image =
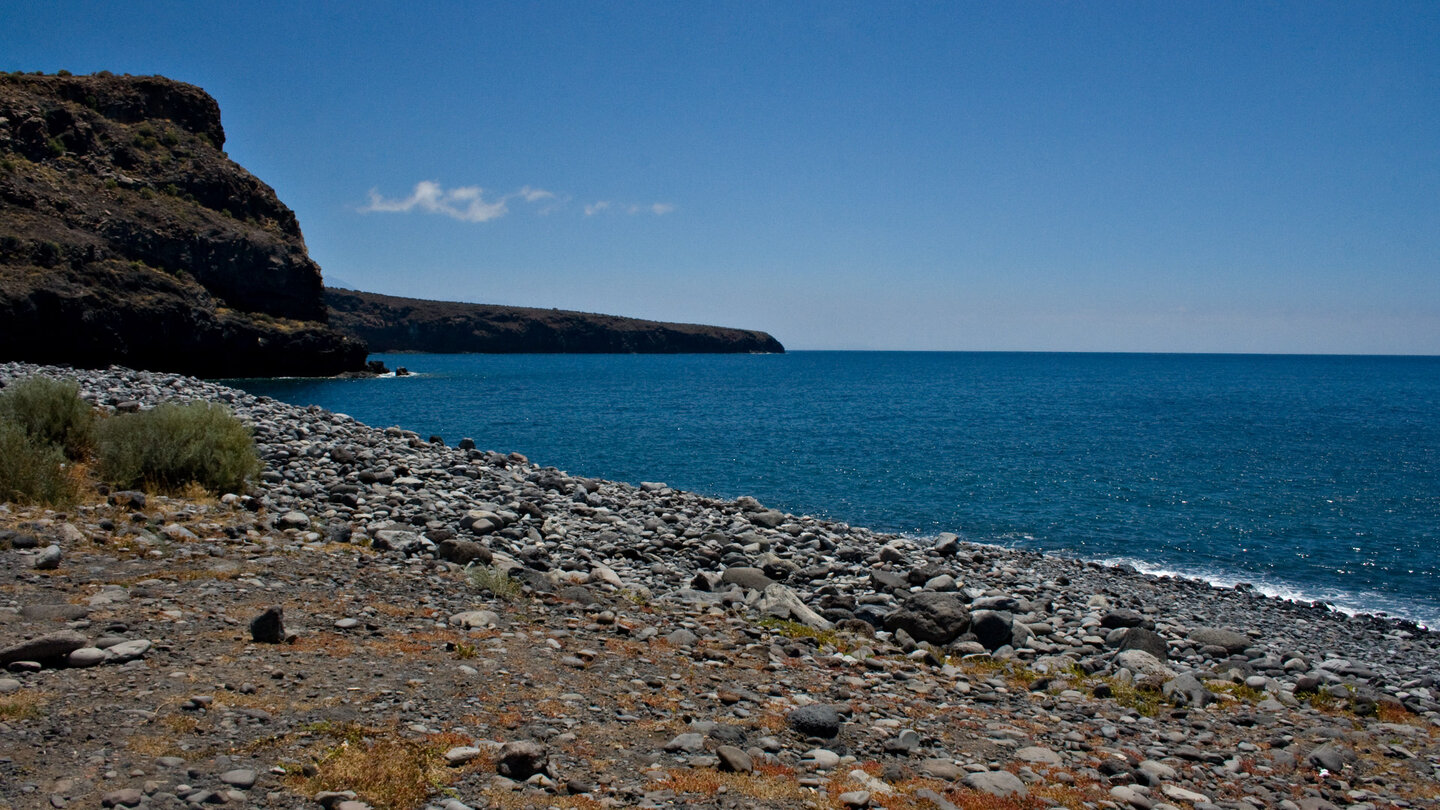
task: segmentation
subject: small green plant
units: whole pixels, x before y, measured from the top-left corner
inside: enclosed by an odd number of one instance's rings
[[[112,190],[118,188],[118,181],[114,178],[107,178],[104,184],[106,188]]]
[[[813,639],[821,646],[828,645],[842,652],[848,651],[849,646],[845,637],[835,630],[820,630],[792,620],[784,620],[773,617],[766,617],[759,621],[760,626],[770,629],[782,636],[793,639],[806,638]]]
[[[142,187],[139,191],[139,196],[144,200],[153,200],[155,196],[155,192],[150,187]]]
[[[56,506],[67,506],[79,499],[79,486],[59,447],[37,440],[20,425],[5,419],[0,419],[0,500]]]
[[[1132,683],[1122,683],[1114,679],[1107,679],[1113,691],[1113,698],[1116,703],[1133,709],[1139,714],[1146,717],[1155,717],[1160,707],[1162,696],[1159,690],[1148,686],[1138,686]]]
[[[164,492],[177,492],[194,482],[213,492],[233,492],[242,488],[246,480],[261,470],[250,431],[226,407],[200,402],[180,403],[166,402],[148,411],[119,415],[104,421],[100,426],[98,459],[102,478],[122,487],[142,486]]]
[[[69,77],[73,75],[72,72],[66,69],[60,69],[56,75],[62,77]]]
[[[521,595],[521,584],[497,566],[489,565],[469,568],[468,576],[470,583],[479,590],[504,601],[513,601]]]
[[[63,142],[57,137],[51,137],[46,142],[47,148],[52,157],[59,157],[64,155],[67,151]]]
[[[463,642],[458,642],[454,644],[454,651],[456,658],[463,660],[473,659],[478,656],[478,646]]]
[[[94,412],[90,404],[80,397],[78,383],[72,380],[59,380],[43,377],[28,377],[12,383],[0,391],[0,417],[19,426],[41,445],[56,445],[71,459],[80,459],[93,447],[95,430]]]
[[[1261,701],[1266,697],[1266,692],[1262,689],[1254,688],[1242,683],[1236,683],[1228,681],[1207,681],[1206,686],[1213,692],[1227,694],[1245,702],[1254,703]]]

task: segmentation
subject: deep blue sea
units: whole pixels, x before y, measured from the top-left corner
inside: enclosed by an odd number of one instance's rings
[[[379,360],[408,367],[416,376],[362,380],[243,380],[237,386],[292,403],[320,405],[378,427],[397,425],[453,443],[469,436],[482,448],[525,453],[531,460],[576,474],[636,482],[646,480],[722,497],[753,495],[769,506],[883,530],[925,535],[951,530],[972,541],[1036,549],[1231,584],[1245,581],[1268,593],[1403,617],[1440,628],[1440,358],[1117,354],[796,352],[783,355],[385,355]]]

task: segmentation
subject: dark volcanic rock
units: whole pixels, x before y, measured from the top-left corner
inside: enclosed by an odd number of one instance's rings
[[[840,715],[833,706],[822,704],[812,704],[792,710],[788,717],[788,723],[795,731],[805,737],[813,737],[827,739],[835,737],[839,734],[841,723]]]
[[[84,646],[87,641],[85,636],[73,630],[65,630],[44,635],[37,638],[19,642],[0,649],[0,667],[15,661],[29,660],[34,661],[46,661],[67,655],[71,652]]]
[[[971,614],[971,630],[975,635],[977,640],[987,649],[993,651],[1012,642],[1013,634],[1012,624],[1013,615],[1005,611],[979,610]]]
[[[0,75],[0,332],[0,358],[103,368],[110,363],[208,376],[327,375],[364,368],[365,346],[327,327],[319,268],[308,256],[296,218],[269,187],[226,157],[218,103],[199,88],[160,77],[8,75]]]
[[[330,323],[345,333],[368,343],[373,352],[411,351],[445,353],[781,353],[784,347],[765,332],[702,325],[670,323],[570,311],[414,299],[329,288],[324,295],[330,311]]]
[[[954,595],[932,592],[920,592],[906,600],[901,609],[886,618],[885,625],[890,631],[903,630],[915,639],[938,644],[947,644],[965,632],[969,625],[970,615],[962,602]]]
[[[269,608],[264,612],[251,621],[250,628],[252,639],[258,643],[278,644],[284,641],[285,637],[282,608],[275,606]]]
[[[1168,660],[1168,646],[1164,638],[1154,631],[1139,627],[1132,627],[1125,630],[1117,649],[1121,651],[1136,649],[1149,653],[1162,662]]]

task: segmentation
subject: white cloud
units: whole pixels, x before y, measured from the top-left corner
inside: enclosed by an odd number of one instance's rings
[[[596,215],[606,211],[612,210],[632,216],[647,213],[657,216],[663,216],[676,210],[676,205],[669,203],[656,203],[647,205],[635,204],[622,204],[607,200],[603,200],[585,205],[584,212],[587,217]]]
[[[411,195],[403,199],[386,199],[373,188],[369,193],[369,204],[359,209],[362,213],[379,212],[408,212],[417,209],[426,213],[442,214],[465,222],[486,222],[503,216],[509,212],[509,202],[514,200],[532,203],[555,199],[553,192],[526,186],[517,191],[492,200],[487,200],[483,189],[477,186],[458,187],[447,191],[436,181],[422,181],[417,183]]]
[[[550,191],[526,185],[513,192],[498,196],[489,194],[479,186],[468,186],[446,189],[438,182],[428,180],[417,183],[409,196],[404,198],[385,198],[376,188],[369,191],[367,204],[358,209],[361,213],[391,212],[396,213],[415,211],[443,215],[467,222],[486,222],[508,215],[512,202],[533,205],[536,213],[543,216],[564,208],[573,199],[568,195],[559,195]],[[609,212],[633,216],[643,214],[664,216],[678,209],[673,203],[632,204],[604,199],[582,205],[584,216],[590,217]]]

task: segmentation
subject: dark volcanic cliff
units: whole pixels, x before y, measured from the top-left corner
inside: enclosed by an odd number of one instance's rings
[[[365,346],[328,327],[319,267],[309,258],[296,218],[269,187],[226,157],[218,103],[199,88],[159,77],[0,75],[0,359],[101,367],[112,363],[205,376],[326,375],[364,368]]]
[[[374,352],[501,353],[780,353],[785,348],[765,332],[699,325],[668,323],[570,311],[412,299],[330,288],[325,292],[332,325],[350,335],[366,341]]]

